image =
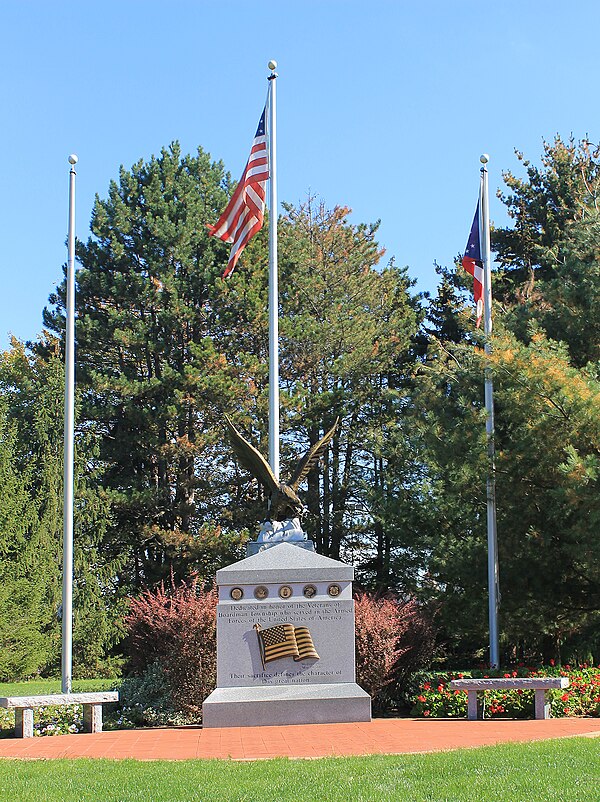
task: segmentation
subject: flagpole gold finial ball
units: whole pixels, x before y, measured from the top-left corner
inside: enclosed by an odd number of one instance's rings
[[[78,156],[75,154],[71,154],[70,156],[69,154],[68,160],[71,165],[75,165],[78,161]]]
[[[484,153],[480,157],[480,162],[483,164],[487,164],[489,161],[489,155]]]
[[[274,71],[277,67],[277,62],[274,60],[270,60],[268,63],[268,68],[272,71]]]

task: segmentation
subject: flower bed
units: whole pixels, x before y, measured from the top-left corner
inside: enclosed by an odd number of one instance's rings
[[[467,691],[452,690],[448,687],[450,680],[464,678],[562,676],[570,678],[570,685],[567,689],[549,691],[552,717],[583,716],[600,717],[600,667],[584,665],[580,667],[561,666],[544,666],[539,668],[521,667],[507,671],[471,671],[423,675],[418,694],[414,698],[413,716],[438,717],[467,717]],[[520,689],[486,691],[483,695],[484,717],[526,718],[533,716],[534,692]]]
[[[83,731],[83,707],[79,704],[71,705],[49,706],[34,709],[34,736],[44,736],[79,733]],[[4,730],[11,734],[14,727],[14,710],[4,710],[0,711],[0,729]]]

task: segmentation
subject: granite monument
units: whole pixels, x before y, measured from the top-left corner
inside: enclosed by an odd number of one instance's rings
[[[371,717],[371,698],[355,683],[353,568],[288,542],[281,542],[218,571],[219,602],[217,608],[217,687],[203,703],[203,727],[219,727],[369,721]]]

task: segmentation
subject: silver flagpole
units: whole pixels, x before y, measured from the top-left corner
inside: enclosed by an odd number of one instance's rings
[[[279,479],[280,468],[279,463],[279,367],[278,344],[278,267],[277,244],[277,190],[276,167],[276,96],[277,62],[272,60],[267,64],[271,72],[268,78],[270,87],[269,98],[268,132],[269,154],[269,211],[270,215],[269,238],[269,462],[275,477]]]
[[[489,465],[487,483],[487,528],[488,562],[489,616],[490,666],[496,669],[499,665],[499,640],[498,627],[499,581],[496,518],[495,468],[494,419],[493,385],[491,368],[485,367],[485,387],[486,425]],[[487,164],[490,158],[486,153],[479,158],[482,164],[481,173],[480,202],[481,213],[480,218],[480,234],[484,271],[484,315],[485,349],[486,354],[490,354],[492,350],[491,340],[492,330],[491,252],[490,239],[488,180]]]
[[[63,584],[62,607],[62,659],[61,684],[63,693],[70,693],[72,689],[72,638],[73,552],[73,500],[74,464],[74,416],[75,370],[74,316],[75,310],[75,167],[78,157],[72,153],[68,160],[70,164],[68,243],[66,318],[64,439],[64,494],[63,517]]]

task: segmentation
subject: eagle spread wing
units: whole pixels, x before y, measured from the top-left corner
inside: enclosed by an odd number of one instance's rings
[[[277,490],[279,485],[268,463],[260,453],[250,442],[246,440],[236,428],[227,415],[224,415],[233,449],[242,466],[246,468],[268,491],[273,492]]]
[[[323,453],[335,433],[339,421],[338,417],[330,430],[316,443],[310,448],[307,452],[297,463],[291,476],[289,485],[294,491],[298,490],[299,485],[309,472]]]

